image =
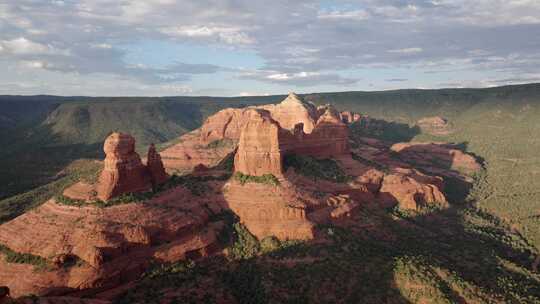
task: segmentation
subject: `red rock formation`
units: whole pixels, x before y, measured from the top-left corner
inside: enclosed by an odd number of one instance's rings
[[[0,225],[0,244],[20,253],[34,254],[50,261],[52,269],[36,271],[33,265],[7,263],[0,252],[0,284],[9,286],[14,297],[29,294],[44,295],[74,293],[82,290],[91,291],[112,288],[138,278],[152,260],[169,262],[181,260],[199,253],[206,254],[216,247],[216,231],[222,228],[215,223],[209,223],[209,213],[200,201],[200,197],[192,195],[190,191],[182,187],[177,187],[143,204],[126,204],[105,208],[99,208],[94,206],[78,207],[62,205],[51,200],[37,208],[7,223]],[[70,260],[77,259],[80,263],[62,265],[62,261]],[[219,210],[220,206],[215,206],[210,201],[211,209]]]
[[[180,143],[166,149],[160,153],[165,167],[168,171],[174,172],[178,171],[182,172],[191,170],[198,165],[201,164],[207,167],[212,167],[216,165],[224,158],[234,151],[236,149],[236,145],[228,145],[211,148],[207,148],[207,144],[213,141],[210,137],[206,139],[201,139],[201,130],[196,130],[183,136],[182,137]],[[205,144],[200,143],[209,140],[211,141]]]
[[[297,123],[292,131],[281,128],[279,123],[273,119],[273,113],[256,109],[252,110],[250,117],[241,133],[238,150],[235,157],[235,170],[245,174],[258,176],[266,174],[273,174],[279,177],[282,173],[282,159],[285,154],[292,153],[317,157],[329,157],[343,155],[349,153],[348,140],[348,126],[341,121],[340,115],[332,106],[327,106],[324,113],[319,117],[311,133],[304,133],[304,126],[302,122]]]
[[[303,125],[303,131],[306,133],[311,133],[315,127],[318,116],[317,108],[311,103],[305,101],[300,97],[294,93],[289,93],[288,97],[280,103],[276,105],[267,105],[259,107],[270,112],[273,119],[278,122],[281,128],[289,130],[293,130],[297,124],[302,123]]]
[[[436,204],[443,207],[447,207],[448,203],[443,193],[443,182],[442,178],[425,175],[415,170],[401,168],[397,168],[391,173],[386,175],[383,180],[379,196],[385,204],[398,204],[400,208],[417,210],[428,205],[432,205]]]
[[[349,153],[349,131],[347,125],[341,121],[340,115],[333,107],[328,106],[323,114],[318,119],[315,128],[311,134],[307,134],[300,140],[295,143],[294,148],[290,149],[290,152],[298,154],[307,155],[324,158],[327,157],[333,157]]]
[[[212,116],[208,117],[204,124],[200,127],[200,135],[199,140],[202,145],[206,145],[216,140],[227,139],[240,139],[240,134],[246,122],[249,118],[249,108],[243,109],[235,109],[229,108],[220,111]]]
[[[260,176],[266,174],[272,174],[279,177],[282,173],[282,155],[280,149],[280,128],[277,122],[269,117],[269,113],[259,110],[252,110],[250,113],[250,119],[245,125],[241,133],[238,150],[235,156],[235,171],[250,175]]]
[[[147,158],[147,168],[153,185],[158,185],[164,183],[169,178],[165,171],[160,155],[156,151],[154,144],[151,144],[148,151]]]
[[[149,148],[147,159],[147,166],[143,165],[139,156],[134,150],[135,140],[130,135],[119,133],[113,133],[105,140],[104,149],[106,156],[104,163],[104,167],[96,184],[90,184],[83,182],[79,182],[65,189],[63,195],[69,198],[78,200],[93,201],[97,199],[106,200],[125,193],[147,191],[160,184],[164,183],[168,178],[159,154],[157,153],[153,144]]]
[[[312,151],[315,156],[327,157],[336,153],[346,153],[348,138],[346,125],[342,122],[341,114],[328,106],[322,106],[318,108],[291,92],[287,98],[277,105],[266,105],[241,109],[229,109],[223,110],[208,118],[200,129],[182,137],[182,142],[167,149],[161,153],[165,167],[171,170],[192,170],[198,163],[210,167],[216,164],[226,155],[234,151],[235,146],[215,149],[204,148],[210,143],[217,140],[229,139],[238,142],[241,136],[242,131],[250,119],[252,111],[258,111],[262,110],[269,114],[270,118],[277,123],[280,128],[290,133],[280,131],[281,136],[280,145],[285,150],[291,152],[296,149],[301,153]],[[331,114],[325,114],[330,109]]]
[[[243,185],[233,181],[226,185],[224,194],[227,206],[239,216],[240,220],[248,229],[254,235],[260,239],[270,236],[275,236],[282,240],[293,239],[312,239],[314,224],[306,218],[306,206],[301,204],[294,206],[290,206],[295,202],[299,201],[298,197],[295,197],[295,193],[286,188],[254,183],[247,183]]]
[[[104,163],[104,168],[100,175],[97,190],[98,199],[107,200],[122,193],[148,191],[151,187],[151,183],[145,167],[142,163],[140,157],[135,151],[135,142],[134,138],[127,134],[119,133],[113,133],[105,140],[104,149],[106,156]]]

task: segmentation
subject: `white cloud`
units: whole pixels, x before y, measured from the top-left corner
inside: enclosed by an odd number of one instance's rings
[[[386,52],[390,53],[407,54],[412,54],[419,53],[423,52],[423,49],[419,47],[414,47],[412,48],[393,49]]]
[[[93,43],[89,45],[93,48],[110,49],[112,48],[112,45],[105,43]]]
[[[50,55],[68,55],[70,51],[63,49],[65,50],[58,49],[54,47],[49,44],[44,44],[32,41],[23,37],[13,39],[9,40],[0,40],[0,46],[5,52],[17,55],[41,55],[45,54]]]
[[[242,92],[251,80],[273,85],[284,85],[288,82],[306,86],[338,87],[357,83],[364,70],[411,70],[420,67],[436,72],[460,69],[464,72],[502,73],[501,79],[510,79],[512,75],[527,74],[540,69],[540,47],[534,38],[540,37],[540,0],[382,0],[337,1],[330,9],[323,9],[317,0],[288,1],[276,0],[270,5],[259,1],[238,0],[232,1],[202,0],[198,1],[178,0],[79,0],[75,1],[57,0],[38,1],[30,0],[0,1],[0,70],[12,62],[15,73],[19,69],[34,68],[30,74],[53,75],[108,75],[108,81],[130,80],[149,86],[147,93],[164,84],[172,92],[178,86],[191,86],[195,74],[215,74],[210,79],[230,79],[236,72],[241,80],[217,82],[223,87],[234,86],[228,92]],[[207,66],[203,56],[185,56],[198,60],[191,63],[179,56],[169,55],[153,60],[163,44],[178,44],[188,50],[193,46],[202,50],[237,50],[236,46],[251,54],[249,60],[239,63],[255,73],[243,73],[214,65],[219,56],[207,59],[213,63]],[[70,78],[46,76],[32,80],[46,82],[58,81],[57,87],[61,88]],[[407,78],[413,83],[412,75],[395,75],[396,79]],[[186,62],[175,66],[175,61]]]
[[[342,11],[320,12],[318,16],[319,19],[344,20],[343,19],[357,20],[355,21],[366,20],[368,19],[372,16],[365,10],[353,10],[351,11]]]
[[[238,93],[238,96],[244,97],[253,96],[267,96],[271,95],[267,93],[263,93],[247,92],[242,92]]]
[[[42,69],[47,67],[48,65],[46,62],[37,60],[33,60],[29,61],[21,61],[21,63],[24,67],[34,69]]]
[[[298,72],[300,73],[289,74],[285,73],[279,74],[271,74],[265,77],[269,78],[268,79],[280,81],[285,81],[293,79],[299,79],[312,77],[316,77],[320,75],[320,73],[314,72]]]
[[[179,26],[175,27],[167,27],[160,30],[163,34],[176,37],[206,38],[215,38],[224,43],[229,44],[251,44],[255,42],[249,35],[237,27],[215,26]]]

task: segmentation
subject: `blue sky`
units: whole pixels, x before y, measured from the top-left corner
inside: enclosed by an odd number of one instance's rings
[[[390,0],[324,1],[297,0],[293,1],[206,0],[192,1],[166,0],[0,0],[0,70],[0,94],[41,94],[107,96],[146,96],[201,95],[225,96],[278,94],[294,91],[302,93],[328,91],[377,90],[409,88],[484,87],[540,81],[540,0]]]

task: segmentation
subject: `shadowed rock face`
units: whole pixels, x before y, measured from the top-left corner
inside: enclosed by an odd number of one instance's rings
[[[168,178],[168,176],[165,171],[161,158],[160,154],[156,150],[154,144],[151,144],[148,151],[147,158],[147,166],[153,186],[164,183]]]
[[[120,133],[112,133],[106,140],[104,144],[104,149],[106,156],[104,163],[104,168],[100,175],[97,190],[98,199],[107,200],[123,193],[144,191],[151,188],[151,183],[146,168],[143,164],[139,156],[135,151],[135,140],[131,135]]]

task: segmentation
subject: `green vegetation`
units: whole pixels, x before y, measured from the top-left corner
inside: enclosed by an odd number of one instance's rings
[[[52,197],[60,195],[67,186],[69,186],[79,180],[93,180],[102,169],[102,164],[91,160],[79,160],[72,163],[63,170],[63,174],[56,180],[50,183],[32,190],[28,192],[11,197],[0,201],[0,223],[10,220],[27,211],[40,205]]]
[[[36,270],[44,270],[50,267],[50,263],[44,258],[39,256],[26,253],[19,253],[12,250],[4,245],[0,244],[0,254],[4,255],[6,263],[27,264],[34,265]]]
[[[152,198],[156,193],[150,192],[142,192],[138,193],[125,193],[116,197],[110,199],[106,201],[100,200],[96,200],[88,202],[83,200],[77,200],[69,198],[63,195],[57,195],[55,198],[56,202],[63,205],[79,207],[86,206],[95,206],[101,208],[105,208],[113,206],[131,203],[138,203],[146,201]]]
[[[285,170],[292,166],[299,174],[316,179],[314,180],[321,179],[339,183],[345,183],[349,181],[350,177],[344,173],[335,160],[329,159],[317,159],[312,157],[290,154],[285,156],[284,161],[284,166]]]
[[[190,190],[193,195],[201,196],[209,191],[209,187],[205,185],[205,182],[212,181],[223,181],[231,177],[227,174],[218,177],[210,176],[198,176],[188,175],[182,176],[172,175],[167,182],[160,186],[154,191],[130,193],[125,193],[105,201],[97,199],[89,202],[82,200],[71,199],[61,194],[55,196],[56,202],[63,205],[80,207],[85,206],[95,206],[101,208],[105,208],[113,206],[131,203],[139,203],[147,201],[160,194],[164,191],[179,186],[183,186]]]
[[[236,172],[234,175],[235,180],[239,181],[243,186],[246,183],[257,183],[270,185],[274,186],[278,186],[280,183],[278,179],[272,174],[265,174],[261,176],[253,176],[244,174],[240,172]]]

